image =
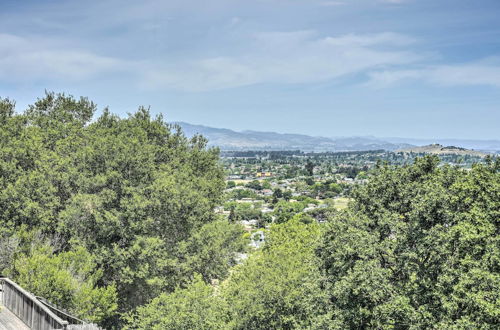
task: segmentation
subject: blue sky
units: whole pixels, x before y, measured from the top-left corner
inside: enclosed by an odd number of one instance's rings
[[[121,115],[135,111],[139,105],[150,105],[153,113],[163,113],[167,121],[183,121],[217,127],[300,133],[325,136],[392,136],[426,138],[500,139],[500,1],[426,0],[263,0],[160,1],[156,0],[47,1],[0,0],[0,96],[16,99],[20,111],[47,90],[62,91],[78,96],[83,95]]]

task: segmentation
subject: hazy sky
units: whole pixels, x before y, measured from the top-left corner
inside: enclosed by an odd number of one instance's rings
[[[163,112],[167,121],[180,121],[239,130],[248,129],[330,136],[374,135],[381,136],[500,139],[500,1],[466,0],[198,0],[168,1],[146,0],[54,1],[0,0],[0,96],[16,99],[20,110],[43,94],[45,89],[90,97],[101,107],[109,106],[112,111],[123,115],[134,111],[140,105],[150,105],[154,113]]]

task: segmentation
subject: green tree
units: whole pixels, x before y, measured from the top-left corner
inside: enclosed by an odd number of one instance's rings
[[[129,313],[126,318],[127,322],[125,329],[155,329],[159,330],[168,329],[228,329],[229,317],[225,303],[216,293],[214,288],[203,282],[199,275],[185,288],[178,288],[173,292],[169,294],[165,293],[154,299],[149,304],[137,308],[133,313]]]
[[[187,240],[180,243],[177,252],[179,263],[179,267],[184,270],[181,279],[193,279],[195,273],[201,275],[205,282],[210,283],[214,280],[223,280],[228,276],[230,268],[236,265],[237,255],[246,251],[249,243],[248,239],[243,236],[245,232],[242,226],[238,224],[231,224],[223,220],[219,220],[204,225],[192,234]],[[178,284],[183,282],[179,280]]]
[[[333,319],[340,322],[342,328],[450,328],[461,329],[473,328],[494,329],[500,321],[500,275],[499,271],[500,249],[498,234],[500,205],[500,173],[494,166],[476,165],[470,172],[448,166],[437,167],[439,159],[432,157],[420,158],[414,165],[400,168],[380,167],[367,185],[361,186],[353,192],[354,201],[351,210],[333,217],[329,222],[321,246],[318,250],[327,279],[326,284],[333,310]]]
[[[245,185],[245,187],[250,188],[256,190],[261,190],[263,189],[260,182],[258,180],[254,180],[249,182]]]
[[[231,328],[238,329],[289,329],[326,328],[327,298],[320,286],[320,275],[314,251],[316,244],[320,237],[320,228],[316,223],[306,224],[294,220],[284,224],[272,226],[266,237],[266,242],[263,249],[256,252],[243,264],[236,267],[230,278],[223,285],[221,291],[222,296],[227,300],[232,317]]]
[[[289,202],[282,200],[274,205],[273,215],[276,217],[275,220],[276,223],[283,223],[289,220],[296,214],[300,212],[304,209],[306,204],[302,202]]]
[[[257,198],[257,196],[255,192],[249,189],[235,189],[228,194],[228,199],[234,199],[239,200],[245,198]]]
[[[280,188],[276,188],[273,192],[273,203],[276,204],[279,200],[279,199],[283,197],[283,192]]]
[[[2,99],[1,97],[0,100],[0,125],[4,125],[14,114],[15,108],[15,102],[7,98]]]
[[[19,236],[15,233],[10,230],[5,228],[1,228],[0,231],[0,275],[3,274],[10,269],[14,260],[15,253],[17,252],[21,241]]]
[[[282,195],[282,196],[285,201],[289,201],[290,200],[292,196],[292,192],[289,190],[285,190]]]
[[[305,166],[306,171],[309,176],[313,176],[314,172],[315,164],[309,160],[308,160]]]
[[[83,248],[77,248],[71,251],[54,254],[49,246],[35,247],[28,255],[21,255],[16,259],[10,272],[15,278],[18,284],[27,290],[33,292],[55,304],[63,306],[68,310],[78,316],[92,322],[101,322],[115,314],[117,307],[117,295],[115,285],[101,287],[97,285],[103,274],[102,269],[97,269],[93,256]]]
[[[343,189],[342,188],[339,184],[335,183],[331,183],[329,184],[327,189],[328,191],[333,193],[333,194],[337,195],[341,193]]]
[[[270,180],[264,180],[261,185],[262,187],[262,189],[271,189],[272,187],[270,182],[268,181]]]
[[[216,219],[213,208],[221,203],[224,184],[224,174],[218,162],[218,149],[207,149],[207,140],[200,136],[187,139],[178,126],[167,124],[161,116],[152,119],[148,109],[142,108],[125,118],[120,118],[105,109],[100,117],[93,119],[97,105],[85,98],[76,99],[69,95],[48,93],[22,113],[14,114],[12,101],[0,100],[0,228],[13,237],[23,231],[36,233],[50,244],[54,257],[81,247],[90,252],[95,266],[92,271],[105,270],[99,278],[99,285],[103,287],[116,285],[119,313],[123,313],[149,301],[162,292],[175,290],[178,281],[186,281],[182,274],[192,274],[185,269],[187,255],[180,256],[179,250],[191,236]],[[21,237],[16,248],[25,253],[28,259],[32,242],[28,234]]]

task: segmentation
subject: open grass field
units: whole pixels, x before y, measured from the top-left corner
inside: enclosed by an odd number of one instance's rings
[[[230,181],[234,181],[236,185],[244,185],[252,181],[253,180],[245,180],[241,179],[238,179],[234,180],[228,180]]]
[[[335,204],[334,205],[334,207],[338,210],[342,210],[346,208],[347,208],[348,204],[351,200],[352,199],[344,197],[341,197],[334,199]]]

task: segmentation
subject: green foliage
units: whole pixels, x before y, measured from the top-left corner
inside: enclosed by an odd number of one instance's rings
[[[317,242],[320,236],[320,228],[316,223],[304,224],[298,221],[290,221],[285,224],[273,225],[266,238],[266,243],[263,249],[253,254],[244,264],[237,266],[229,279],[224,283],[221,293],[227,301],[232,317],[231,329],[293,329],[319,327],[325,319],[327,311],[327,300],[319,285],[320,276],[314,251]]]
[[[325,181],[327,182],[318,182],[313,184],[310,188],[310,194],[313,198],[318,196],[322,198],[332,198],[339,195],[343,190],[343,188],[338,184],[334,182],[330,181]]]
[[[327,203],[327,207],[316,208],[303,213],[304,216],[310,217],[317,221],[321,223],[325,222],[332,218],[337,212],[337,211],[334,206],[329,206]]]
[[[308,160],[306,164],[305,163],[305,168],[306,170],[308,175],[311,176],[315,173],[314,172],[315,164],[309,160]]]
[[[115,286],[98,287],[97,284],[102,276],[102,270],[96,268],[95,260],[91,254],[81,247],[71,251],[54,254],[49,246],[41,246],[32,250],[28,255],[21,255],[16,259],[10,272],[15,276],[17,283],[27,290],[31,291],[57,305],[62,306],[76,315],[92,322],[100,322],[114,315],[117,308],[117,294]]]
[[[301,202],[306,205],[308,204],[312,204],[319,205],[320,203],[319,201],[315,199],[308,196],[300,195],[302,196],[298,196],[295,198],[296,200]]]
[[[205,281],[209,283],[213,280],[223,280],[228,276],[230,267],[235,266],[237,253],[242,253],[247,250],[249,241],[244,238],[244,231],[242,226],[238,224],[231,224],[226,221],[220,220],[205,225],[195,232],[185,241],[180,243],[178,249],[179,261],[179,265],[185,272],[181,278],[188,279],[193,278],[195,273],[200,274]]]
[[[333,318],[341,323],[343,328],[471,328],[494,329],[500,322],[500,242],[498,237],[500,212],[500,174],[494,166],[477,165],[470,171],[447,167],[437,168],[438,158],[428,157],[417,160],[416,165],[400,168],[381,167],[378,174],[371,178],[371,182],[355,191],[353,209],[331,219],[318,253],[322,260],[322,266],[327,276],[326,284],[333,308]]]
[[[250,188],[256,190],[262,190],[263,188],[261,184],[258,180],[254,180],[249,182],[245,185],[245,187]]]
[[[368,174],[364,171],[362,171],[358,173],[356,178],[359,179],[366,179],[368,178]]]
[[[155,329],[159,330],[168,329],[223,329],[227,328],[229,317],[224,301],[217,295],[212,287],[204,283],[200,276],[196,276],[190,285],[185,288],[178,288],[173,292],[169,294],[162,294],[158,297],[154,299],[147,305],[139,307],[134,313],[130,313],[126,318],[127,322],[125,329]]]
[[[270,189],[272,188],[271,184],[269,180],[263,180],[261,184],[263,190],[264,189]]]
[[[245,198],[250,198],[254,199],[258,197],[256,193],[252,190],[248,189],[235,189],[230,192],[229,192],[227,197],[228,199],[232,199],[239,200]]]
[[[14,113],[15,109],[15,102],[7,98],[4,99],[0,98],[0,125],[2,125],[6,123],[8,119],[12,117]]]
[[[14,256],[20,244],[20,238],[14,233],[12,231],[5,228],[0,228],[0,275],[4,274],[11,266],[14,259]]]
[[[201,135],[187,139],[177,126],[166,124],[161,117],[152,118],[148,109],[142,108],[122,120],[105,109],[94,121],[96,106],[90,100],[61,94],[48,93],[19,115],[14,112],[15,102],[0,98],[0,271],[9,275],[27,289],[67,309],[79,316],[106,326],[152,329],[198,329],[393,328],[494,329],[500,322],[500,161],[489,160],[468,170],[438,165],[440,159],[431,157],[416,160],[414,165],[397,168],[380,165],[367,177],[366,168],[355,164],[341,169],[351,177],[369,178],[369,183],[354,189],[349,209],[340,213],[328,207],[302,213],[307,204],[318,202],[308,197],[290,203],[291,190],[275,190],[273,196],[275,224],[265,231],[266,243],[237,266],[238,253],[247,252],[248,238],[240,225],[218,219],[212,210],[223,201],[224,174],[218,162],[218,149],[207,149],[207,142]],[[270,221],[270,214],[262,215],[258,204],[229,202],[230,220],[259,219],[261,226]],[[308,187],[303,181],[295,187],[315,197],[334,197],[345,189],[332,180],[316,183],[310,177]],[[325,166],[308,160],[282,167],[286,176],[323,171]],[[235,189],[227,194],[228,199],[258,198],[253,189],[270,188],[269,181],[253,181],[246,185],[252,189]],[[208,284],[222,282],[221,287]]]
[[[257,206],[252,203],[228,202],[224,206],[225,210],[230,210],[231,221],[244,220],[261,219],[262,217],[261,207],[256,202]]]
[[[296,214],[300,212],[307,206],[307,202],[302,202],[294,201],[290,202],[282,200],[276,203],[274,207],[273,214],[276,217],[275,220],[276,223],[283,223],[289,220]]]
[[[161,116],[152,119],[148,110],[143,107],[123,120],[104,109],[102,115],[92,121],[96,108],[95,104],[85,98],[76,99],[69,95],[48,93],[20,115],[13,113],[13,101],[0,99],[0,227],[8,236],[0,239],[0,243],[12,249],[26,251],[26,267],[35,267],[29,260],[30,235],[13,242],[14,237],[23,231],[36,232],[51,245],[57,263],[60,253],[68,253],[82,246],[91,253],[96,267],[90,272],[104,271],[98,282],[104,287],[115,284],[119,300],[118,312],[122,313],[147,302],[162,292],[173,290],[179,281],[190,280],[182,277],[193,272],[186,269],[190,255],[179,254],[193,235],[200,232],[201,228],[215,220],[214,207],[220,204],[225,185],[222,170],[218,163],[218,149],[207,149],[205,139],[199,136],[187,139],[177,127],[165,123]],[[236,237],[233,229],[218,226],[214,231],[229,230],[221,245],[231,248],[240,244],[228,244],[227,237]],[[211,272],[223,276],[231,264],[227,261]],[[34,294],[47,295],[44,286],[33,286]],[[8,267],[15,253],[8,252],[3,268]],[[185,249],[194,253],[208,251],[198,246]],[[197,271],[210,274],[203,266],[198,264]],[[62,263],[61,271],[69,264]],[[222,256],[218,260],[228,260]]]

